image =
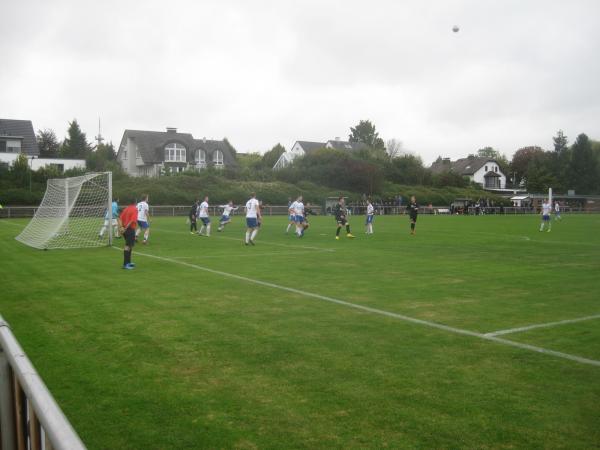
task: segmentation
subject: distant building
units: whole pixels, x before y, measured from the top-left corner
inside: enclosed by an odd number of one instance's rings
[[[156,177],[165,172],[178,173],[187,170],[201,170],[208,167],[222,168],[237,165],[235,158],[225,140],[218,140],[196,139],[189,133],[179,133],[176,128],[167,128],[165,132],[134,130],[125,130],[117,154],[117,160],[128,174],[134,176],[141,176]]]
[[[29,165],[32,170],[37,170],[46,166],[52,166],[56,168],[61,172],[75,168],[86,169],[86,161],[82,159],[52,158],[40,158],[38,145],[33,126],[31,121],[27,120],[0,119],[0,164],[11,166],[19,155],[25,155],[29,161]]]
[[[39,156],[39,151],[33,126],[31,121],[27,120],[0,119],[0,158],[5,155],[10,154],[24,154],[29,157],[34,156]]]
[[[274,170],[280,169],[288,166],[298,157],[304,156],[322,148],[334,149],[348,151],[358,151],[367,147],[365,144],[346,141],[342,141],[338,138],[324,142],[302,141],[296,141],[290,150],[283,153],[273,167]]]
[[[451,172],[469,178],[470,181],[480,184],[485,189],[491,190],[498,189],[505,189],[506,185],[506,175],[500,169],[498,162],[494,158],[480,157],[470,155],[469,157],[460,159],[453,162],[448,158],[439,158],[431,165],[430,170],[434,173],[438,174],[446,172]]]

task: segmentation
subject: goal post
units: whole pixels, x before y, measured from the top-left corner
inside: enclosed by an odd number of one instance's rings
[[[91,173],[76,177],[53,179],[47,180],[47,188],[42,201],[31,221],[15,239],[37,249],[62,249],[106,246],[112,244],[112,237],[113,218],[112,211],[112,172]],[[106,224],[108,229],[100,237],[100,232]]]

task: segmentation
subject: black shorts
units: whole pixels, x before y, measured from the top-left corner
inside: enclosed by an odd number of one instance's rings
[[[413,222],[417,223],[416,222],[417,220],[417,216],[415,215],[413,216],[412,214],[410,217],[410,221]]]
[[[129,227],[123,232],[123,237],[127,246],[131,248],[134,246],[135,242],[135,229]]]
[[[343,226],[347,224],[347,222],[346,218],[337,218],[336,221],[337,219],[337,224],[341,226]]]

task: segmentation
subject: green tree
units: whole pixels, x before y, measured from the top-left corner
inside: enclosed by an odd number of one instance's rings
[[[108,166],[113,167],[115,166],[110,164],[116,161],[116,154],[112,142],[106,144],[99,144],[95,150],[88,153],[86,160],[87,168],[94,171],[106,171],[110,170]]]
[[[489,158],[496,159],[500,157],[500,153],[496,150],[491,147],[488,146],[478,150],[476,154],[480,157],[485,157]]]
[[[569,186],[575,189],[577,193],[584,194],[594,193],[598,189],[597,170],[597,162],[592,149],[592,144],[587,136],[582,133],[577,138],[572,147],[571,161],[569,168]]]
[[[40,153],[39,156],[43,158],[55,158],[59,156],[60,145],[58,141],[57,137],[55,133],[52,129],[46,129],[42,130],[38,130],[36,137],[37,142]]]
[[[557,131],[557,136],[553,137],[554,144],[554,148],[555,152],[559,153],[566,152],[568,149],[568,140],[566,136],[564,136],[564,134],[562,130]]]
[[[350,128],[351,132],[349,139],[350,142],[362,142],[372,149],[385,152],[385,145],[383,139],[381,139],[374,125],[368,120],[361,120],[357,126]]]
[[[265,153],[262,157],[261,162],[261,166],[266,169],[271,169],[275,164],[281,155],[286,151],[284,146],[278,143],[270,150]]]
[[[514,182],[516,184],[520,183],[524,179],[528,179],[528,173],[529,163],[537,156],[543,155],[545,152],[541,147],[535,146],[531,146],[527,147],[524,147],[518,150],[515,153],[510,164],[510,172],[515,173],[516,179]]]
[[[10,176],[13,182],[15,187],[25,188],[29,187],[31,178],[31,170],[29,164],[29,160],[25,154],[22,153],[18,155],[10,169]]]
[[[61,156],[68,158],[77,158],[86,159],[91,151],[91,147],[87,141],[86,134],[82,132],[76,118],[73,121],[69,123],[68,138],[65,138],[61,147]]]

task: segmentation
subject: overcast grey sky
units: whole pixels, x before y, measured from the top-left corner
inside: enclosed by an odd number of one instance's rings
[[[0,51],[0,118],[32,119],[35,129],[53,128],[61,140],[74,117],[91,139],[96,133],[100,116],[103,135],[117,146],[125,129],[163,130],[168,125],[202,138],[228,138],[239,151],[266,151],[279,142],[289,149],[295,140],[325,141],[338,136],[347,139],[349,128],[362,119],[372,120],[384,141],[395,137],[429,164],[439,155],[457,158],[489,145],[510,156],[520,147],[530,145],[552,148],[552,136],[561,128],[571,141],[581,132],[600,140],[600,0],[532,0],[290,1],[211,1],[93,1],[73,0],[41,1],[19,0],[1,4]],[[461,26],[458,33],[451,32],[454,24]]]

